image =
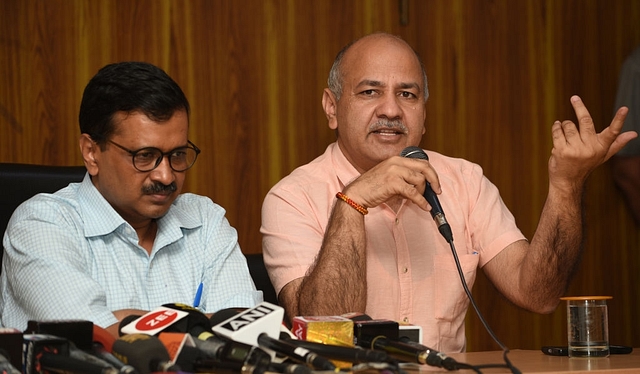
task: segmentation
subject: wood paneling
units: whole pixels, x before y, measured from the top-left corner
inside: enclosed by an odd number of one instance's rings
[[[247,254],[261,251],[260,210],[262,199],[271,186],[296,167],[313,159],[334,139],[319,103],[333,57],[345,43],[372,31],[387,31],[404,37],[422,56],[429,76],[430,91],[424,147],[479,163],[499,189],[527,238],[532,236],[547,192],[547,163],[551,148],[550,126],[554,120],[575,118],[568,98],[573,94],[582,95],[600,130],[610,121],[619,68],[624,58],[640,41],[640,3],[634,0],[408,0],[408,25],[400,26],[399,0],[334,0],[330,1],[260,0],[46,0],[0,0],[0,161],[63,165],[79,165],[77,112],[84,86],[100,67],[113,61],[144,60],[161,66],[183,87],[192,105],[190,139],[204,150],[194,169],[188,173],[186,189],[209,196],[227,209],[230,222],[238,229],[241,246]],[[609,294],[615,298],[610,302],[610,329],[612,342],[640,347],[640,327],[636,321],[640,311],[640,236],[612,182],[610,168],[606,164],[591,175],[586,193],[587,225],[584,259],[568,294]],[[563,305],[551,315],[541,316],[518,310],[501,297],[481,275],[473,291],[480,309],[499,339],[511,348],[537,349],[543,344],[566,343]],[[471,309],[468,316],[468,350],[481,350],[497,348]]]

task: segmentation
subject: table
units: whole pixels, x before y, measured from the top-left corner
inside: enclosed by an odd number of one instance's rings
[[[617,374],[630,373],[640,373],[640,348],[634,348],[633,353],[621,355],[612,355],[606,358],[573,358],[558,356],[551,356],[543,354],[540,350],[511,350],[507,356],[513,365],[523,373],[568,373],[612,372]],[[504,364],[503,351],[489,351],[487,352],[474,352],[451,354],[450,356],[459,362],[472,365],[493,364]],[[410,365],[403,368],[409,373],[466,373],[474,373],[474,370],[447,371],[443,369],[430,367],[423,365]],[[508,368],[490,368],[481,369],[482,373],[511,373]]]

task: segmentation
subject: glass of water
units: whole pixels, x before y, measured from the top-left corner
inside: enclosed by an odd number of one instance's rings
[[[576,297],[563,297],[562,300],[566,300],[567,305],[568,348],[570,357],[609,357],[609,349],[608,316],[607,300],[611,299],[611,296],[578,296]]]

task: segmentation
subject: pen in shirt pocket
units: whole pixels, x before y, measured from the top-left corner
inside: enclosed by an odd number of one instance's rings
[[[203,284],[201,281],[200,284],[198,286],[195,296],[193,304],[194,309],[195,308],[199,307],[201,299],[203,288]]]

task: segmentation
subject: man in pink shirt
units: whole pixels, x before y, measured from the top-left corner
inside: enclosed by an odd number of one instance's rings
[[[407,146],[418,146],[425,131],[425,108],[428,95],[426,74],[418,57],[406,42],[389,34],[372,34],[350,44],[336,57],[322,101],[330,128],[336,130],[337,140],[317,159],[295,170],[272,188],[265,199],[262,212],[263,251],[267,268],[281,304],[289,317],[300,315],[337,315],[349,312],[364,312],[374,318],[390,319],[422,326],[424,344],[442,352],[459,352],[465,349],[464,318],[468,304],[448,243],[440,234],[429,213],[430,207],[422,194],[428,181],[438,195],[450,226],[467,284],[472,287],[479,266],[494,284],[513,303],[534,312],[548,313],[554,310],[566,288],[581,251],[581,197],[585,181],[590,173],[636,136],[635,132],[619,134],[628,109],[620,109],[608,128],[597,134],[587,110],[577,96],[571,99],[579,123],[555,121],[552,128],[554,147],[549,164],[549,192],[538,227],[531,242],[524,237],[500,197],[497,188],[485,177],[479,165],[428,151],[429,161],[398,156]]]

